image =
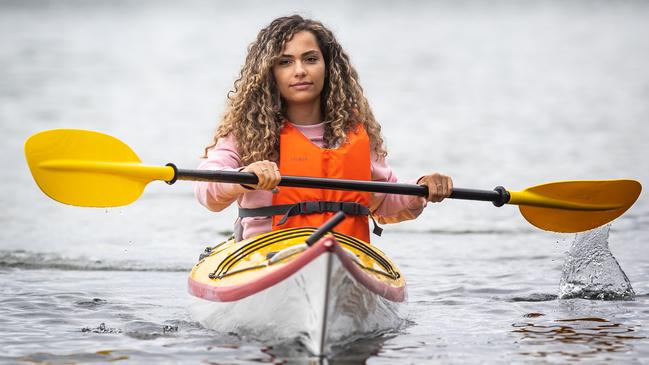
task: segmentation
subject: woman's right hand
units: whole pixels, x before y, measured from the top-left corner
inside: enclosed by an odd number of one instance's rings
[[[266,160],[262,161],[254,162],[244,168],[241,172],[251,172],[255,174],[258,178],[259,182],[254,188],[258,190],[274,190],[281,180],[281,176],[277,164],[274,162]]]

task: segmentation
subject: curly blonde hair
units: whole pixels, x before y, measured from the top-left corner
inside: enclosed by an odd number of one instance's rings
[[[349,58],[335,38],[332,32],[320,22],[294,15],[273,20],[270,25],[260,31],[256,39],[248,48],[248,54],[238,79],[234,82],[234,89],[229,92],[226,110],[213,138],[213,142],[205,148],[205,157],[209,149],[215,146],[218,140],[232,134],[237,142],[243,166],[259,160],[279,161],[279,135],[285,119],[285,103],[280,94],[272,71],[287,42],[299,31],[309,31],[315,36],[325,61],[325,78],[321,98],[321,107],[325,124],[324,140],[326,148],[335,148],[345,143],[347,133],[361,123],[369,136],[371,147],[379,158],[388,155],[381,134],[381,126],[375,119],[358,81],[358,74],[351,64]]]

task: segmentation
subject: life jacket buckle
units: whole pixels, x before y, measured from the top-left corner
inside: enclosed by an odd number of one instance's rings
[[[324,207],[320,204],[322,202],[316,201],[308,201],[299,203],[300,205],[300,209],[299,213],[304,214],[321,213],[324,211]]]

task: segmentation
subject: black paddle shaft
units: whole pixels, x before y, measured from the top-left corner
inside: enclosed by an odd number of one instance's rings
[[[307,238],[305,242],[308,246],[312,246],[314,244],[319,240],[327,233],[331,231],[336,226],[345,219],[345,215],[343,211],[339,211],[322,225],[318,228]]]
[[[339,179],[307,177],[301,176],[282,176],[279,186],[340,190],[346,190],[420,196],[424,197],[428,196],[428,190],[426,186],[411,184]],[[258,181],[257,175],[249,172],[202,170],[193,170],[177,169],[173,164],[169,164],[176,172],[174,179],[168,183],[172,184],[177,180],[208,181],[256,185]],[[454,188],[449,198],[467,200],[488,201],[497,206],[501,206],[509,202],[510,194],[505,188],[499,186],[492,190],[485,190]]]

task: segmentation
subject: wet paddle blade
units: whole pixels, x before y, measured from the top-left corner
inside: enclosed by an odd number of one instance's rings
[[[88,207],[108,207],[126,205],[136,200],[142,193],[147,183],[153,180],[171,180],[173,176],[173,168],[165,166],[144,166],[138,157],[127,145],[115,138],[105,134],[91,131],[68,129],[58,129],[38,133],[30,137],[25,144],[26,159],[34,179],[42,191],[51,198],[66,204]]]
[[[634,180],[599,180],[595,181],[575,181],[555,182],[531,187],[519,192],[513,192],[509,204],[517,204],[523,216],[532,224],[541,229],[558,232],[578,232],[590,230],[610,222],[620,216],[635,203],[641,191],[641,184]]]

